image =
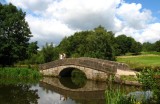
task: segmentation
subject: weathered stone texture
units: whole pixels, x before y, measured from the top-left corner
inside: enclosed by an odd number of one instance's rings
[[[93,58],[88,58],[84,57],[82,58],[69,58],[58,60],[43,64],[39,65],[40,72],[44,75],[49,76],[59,76],[59,73],[63,70],[67,68],[76,68],[80,70],[86,74],[87,79],[97,80],[106,81],[107,77],[108,79],[108,74],[115,74],[117,73],[117,69],[122,70],[128,70],[129,68],[126,64],[114,62],[112,61],[105,60]]]
[[[120,63],[112,61],[105,60],[93,58],[88,58],[84,57],[82,58],[68,58],[60,60],[58,60],[47,63],[39,65],[39,69],[42,70],[44,70],[56,67],[68,65],[73,65],[80,66],[93,69],[96,70],[109,73],[114,73],[118,70],[116,69],[127,70],[129,69],[128,65],[124,64],[125,63]]]

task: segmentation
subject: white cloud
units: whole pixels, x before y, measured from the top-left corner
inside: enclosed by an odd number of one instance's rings
[[[62,21],[67,24],[72,28],[87,29],[92,29],[96,27],[94,26],[102,25],[108,28],[108,29],[112,29],[114,26],[114,19],[116,8],[116,7],[120,2],[120,0],[114,0],[110,1],[104,0],[63,0],[60,2],[58,2],[51,4],[47,10],[47,13],[51,15],[57,19],[58,19],[61,21]]]
[[[67,27],[68,26],[64,24],[59,21],[58,21],[54,19],[53,19],[37,18],[31,15],[27,15],[26,18],[26,19],[28,22],[33,35],[33,38],[31,38],[31,41],[40,41],[39,45],[41,46],[45,44],[47,42],[59,43],[62,38],[66,36],[74,33],[75,31],[76,30],[71,30],[71,29]]]
[[[48,5],[54,0],[8,0],[8,2],[10,2],[14,4],[19,7],[23,8],[24,9],[28,9],[34,12],[38,11],[40,11],[38,12],[43,11],[48,8]]]
[[[68,36],[72,34],[76,31],[92,29],[100,25],[104,26],[107,30],[110,30],[116,33],[116,35],[123,34],[134,37],[137,40],[141,42],[148,41],[154,42],[155,41],[160,39],[160,31],[157,29],[160,28],[159,23],[154,22],[154,17],[152,17],[152,13],[150,10],[144,9],[142,4],[138,4],[132,3],[131,4],[127,3],[123,0],[7,0],[10,2],[26,11],[27,13],[26,19],[28,22],[34,37],[33,37],[31,41],[38,41],[39,45],[43,45],[47,42],[53,42],[57,44],[59,43],[64,36]],[[33,14],[39,14],[35,16]]]
[[[147,24],[151,21],[152,21],[153,17],[151,16],[151,12],[150,10],[142,9],[142,5],[140,4],[130,3],[132,4],[122,3],[122,6],[121,4],[120,8],[117,9],[117,14],[119,17],[120,18],[121,18],[124,23],[125,26],[128,26],[135,29],[141,29],[146,28]]]
[[[124,3],[120,4],[122,5],[117,9],[117,14],[121,21],[121,30],[116,33],[116,36],[122,34],[126,34],[127,36],[131,36],[137,40],[138,41],[142,43],[147,41],[152,42],[156,42],[154,41],[160,40],[160,32],[159,27],[160,29],[160,23],[151,23],[154,21],[154,17],[152,17],[152,12],[150,10],[142,9],[142,5],[141,4],[137,4],[133,3],[129,4],[124,2]]]
[[[139,40],[141,42],[149,41],[150,42],[154,42],[158,40],[160,40],[160,23],[156,23],[152,24],[148,25],[149,26],[145,29],[144,30],[141,34],[140,33],[138,38],[137,36],[137,40]]]

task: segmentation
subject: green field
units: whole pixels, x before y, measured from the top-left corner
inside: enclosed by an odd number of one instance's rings
[[[117,57],[117,61],[120,62],[127,63],[131,68],[135,68],[141,66],[147,67],[150,66],[155,67],[160,66],[160,53],[156,52],[149,52],[151,53],[147,52],[145,53],[140,54],[142,55],[132,56],[119,56]]]

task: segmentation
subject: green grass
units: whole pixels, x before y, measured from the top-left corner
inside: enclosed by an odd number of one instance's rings
[[[26,78],[30,78],[34,79],[39,78],[41,77],[41,73],[40,75],[39,71],[33,69],[25,68],[17,68],[7,67],[9,68],[5,67],[7,68],[0,68],[0,77],[3,78],[22,78],[20,79],[24,78],[22,79]]]
[[[121,75],[120,78],[125,81],[137,81],[138,79],[134,76],[130,75],[128,76],[124,75]]]
[[[153,51],[151,52],[141,52],[141,55],[152,55],[150,54],[155,55],[160,55],[160,52],[157,52]]]
[[[154,67],[159,67],[160,65],[160,54],[159,56],[160,53],[156,52],[147,52],[149,53],[146,52],[144,53],[140,54],[142,55],[132,56],[121,56],[117,57],[117,61],[120,62],[126,63],[127,64],[132,68],[141,67],[139,66],[147,67],[151,67],[149,66]]]

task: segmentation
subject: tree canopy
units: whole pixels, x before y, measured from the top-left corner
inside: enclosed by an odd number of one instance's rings
[[[0,41],[0,64],[3,65],[10,65],[18,61],[25,59],[27,56],[27,49],[29,44],[29,40],[32,35],[31,36],[31,32],[27,22],[25,20],[25,14],[21,9],[15,8],[17,7],[11,4],[3,5],[1,3],[0,8]]]
[[[115,40],[116,40],[115,43],[115,47],[116,55],[124,55],[129,52],[136,54],[139,54],[137,53],[141,52],[142,46],[140,42],[136,42],[132,37],[128,37],[125,35],[120,35],[116,37]]]
[[[100,26],[96,28],[95,29],[90,31],[86,31],[78,32],[73,35],[69,37],[67,37],[63,39],[58,47],[60,48],[61,52],[62,52],[66,53],[68,57],[91,57],[105,59],[111,60],[115,60],[115,57],[113,51],[114,51],[112,46],[111,43],[112,39],[111,38],[115,36],[112,36],[111,32],[107,32],[103,27]]]

